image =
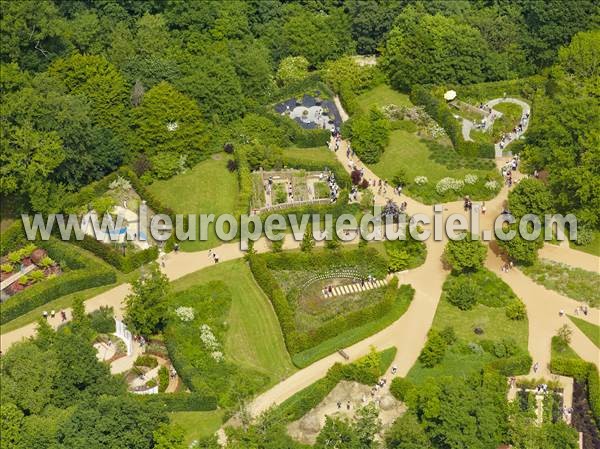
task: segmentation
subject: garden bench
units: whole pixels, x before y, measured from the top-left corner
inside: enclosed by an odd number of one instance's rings
[[[349,356],[344,350],[340,349],[339,351],[338,349],[338,353],[346,360],[349,360]]]

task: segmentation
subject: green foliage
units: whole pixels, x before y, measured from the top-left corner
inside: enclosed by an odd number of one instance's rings
[[[438,333],[434,331],[430,331],[428,339],[419,356],[419,361],[426,367],[430,368],[435,366],[441,362],[446,352],[447,344],[444,338]]]
[[[415,387],[413,383],[408,379],[400,377],[394,377],[390,385],[390,391],[393,396],[400,401],[405,402],[410,393],[414,390]]]
[[[376,109],[371,109],[368,113],[357,116],[344,124],[344,134],[352,140],[352,148],[363,162],[368,163],[375,163],[379,160],[389,141],[389,122],[382,113]]]
[[[500,56],[493,55],[480,32],[475,28],[440,14],[433,15],[425,14],[414,7],[406,7],[396,20],[394,28],[390,31],[385,48],[383,65],[393,87],[406,91],[415,84],[435,84],[448,83],[470,84],[496,78],[498,76],[490,62],[491,58]]]
[[[315,242],[314,238],[312,234],[312,226],[308,225],[305,232],[301,243],[300,246],[301,251],[308,253],[310,253],[314,247],[315,246]]]
[[[308,77],[308,70],[309,62],[304,56],[290,56],[285,58],[280,63],[276,75],[276,77],[280,84],[285,85],[303,80]]]
[[[542,222],[545,214],[552,213],[552,197],[545,184],[540,181],[533,178],[527,178],[518,183],[516,187],[510,191],[508,196],[509,206],[511,213],[517,220],[527,214],[533,214],[538,216]]]
[[[141,366],[150,368],[154,368],[158,366],[158,361],[155,357],[148,355],[139,355],[134,362],[134,366]]]
[[[468,234],[464,234],[464,238],[457,240],[450,240],[447,244],[443,254],[444,259],[452,268],[455,272],[466,272],[479,270],[483,265],[487,252],[485,245],[479,240],[474,238]]]
[[[133,109],[131,123],[131,142],[136,151],[152,155],[159,155],[165,153],[183,154],[187,155],[190,161],[197,161],[201,157],[206,141],[203,131],[204,127],[200,111],[196,103],[176,90],[173,86],[166,82],[161,82],[144,94],[144,100],[140,106]]]
[[[169,384],[170,380],[170,376],[169,371],[165,366],[161,366],[159,369],[158,373],[159,385],[159,393],[164,393],[166,390]]]
[[[468,277],[462,277],[453,282],[449,283],[445,289],[446,297],[450,303],[462,310],[469,310],[476,304],[478,291],[477,285]]]
[[[391,427],[385,432],[385,439],[387,447],[391,449],[428,449],[432,447],[423,427],[419,422],[416,416],[412,412],[407,412],[394,421]],[[399,379],[395,377],[394,381]]]
[[[165,274],[162,273],[157,263],[153,262],[145,267],[139,278],[132,283],[132,293],[125,298],[126,309],[124,321],[133,334],[138,335],[149,336],[161,329],[166,324],[168,305],[166,296],[169,290],[169,281]]]
[[[514,320],[521,320],[525,319],[527,315],[525,306],[523,302],[518,300],[509,304],[506,308],[506,315],[509,319]]]
[[[538,258],[538,250],[543,246],[542,233],[534,240],[526,240],[521,234],[516,225],[507,226],[507,232],[514,231],[515,234],[514,238],[506,240],[497,240],[499,247],[502,248],[511,260],[518,264],[529,266],[535,263]]]
[[[105,334],[114,333],[116,326],[114,319],[114,311],[112,307],[106,306],[100,306],[100,308],[94,311],[89,314],[90,318],[90,325],[92,329],[99,333]]]

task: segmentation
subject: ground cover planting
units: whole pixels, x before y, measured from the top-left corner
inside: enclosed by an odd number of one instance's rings
[[[523,272],[530,277],[537,283],[571,298],[588,303],[592,307],[598,307],[600,304],[600,274],[548,260],[541,259],[529,266],[522,266]]]

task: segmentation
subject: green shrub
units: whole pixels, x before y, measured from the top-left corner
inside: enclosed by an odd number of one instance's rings
[[[134,366],[141,366],[150,368],[154,368],[158,366],[158,361],[155,357],[147,355],[139,355],[134,362]]]
[[[510,376],[523,375],[529,373],[532,362],[531,356],[528,354],[522,354],[506,358],[496,359],[487,366],[505,376]]]
[[[406,378],[396,377],[392,379],[390,387],[390,391],[393,396],[400,401],[404,402],[410,392],[416,388],[413,382]]]
[[[434,367],[442,361],[446,352],[447,344],[443,337],[438,332],[430,331],[428,339],[419,356],[419,360],[423,366],[430,368]]]
[[[454,282],[449,282],[445,289],[446,297],[450,303],[462,310],[471,310],[477,301],[478,288],[470,278],[462,276],[457,278]]]
[[[14,269],[12,264],[10,263],[4,263],[0,265],[0,270],[5,273],[11,273],[13,270]]]
[[[514,320],[521,320],[525,319],[527,315],[525,306],[523,302],[517,299],[509,304],[506,308],[505,311],[507,318]]]
[[[457,341],[457,337],[453,327],[451,326],[446,326],[439,334],[443,339],[448,346],[452,345]]]
[[[170,380],[169,370],[164,366],[161,366],[158,372],[159,388],[159,393],[161,393],[165,392],[169,384]]]
[[[96,332],[105,334],[114,333],[116,326],[114,318],[114,311],[112,307],[106,306],[100,306],[100,308],[94,311],[89,314],[90,318],[90,322],[91,326]]]

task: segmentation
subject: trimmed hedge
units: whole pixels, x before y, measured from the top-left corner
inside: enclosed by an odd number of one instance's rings
[[[26,239],[25,233],[23,227],[22,221],[18,219],[5,230],[0,236],[0,254],[4,255],[17,249],[22,246],[25,246],[28,242]]]
[[[71,240],[69,242],[89,251],[100,258],[124,273],[129,273],[142,265],[153,261],[158,258],[158,247],[154,246],[144,250],[138,251],[129,251],[124,257],[120,252],[120,250],[108,244],[102,242],[86,234],[82,240]]]
[[[597,425],[600,427],[600,375],[597,367],[595,364],[579,359],[563,357],[556,357],[551,360],[550,369],[552,373],[574,378],[579,381],[586,382],[588,391],[588,401]]]
[[[55,278],[34,285],[6,300],[0,307],[0,324],[3,324],[55,299],[85,289],[115,283],[117,279],[114,270],[102,265],[79,250],[63,243],[51,240],[46,242],[35,242],[40,246],[46,249],[51,257],[58,261],[65,262],[72,271],[67,271]]]
[[[491,362],[487,366],[505,376],[509,376],[524,375],[529,373],[532,362],[532,357],[528,354],[520,354],[505,358],[500,358]]]
[[[202,394],[194,392],[190,393],[180,393],[161,393],[153,395],[133,395],[141,401],[145,401],[154,403],[159,407],[163,407],[168,412],[191,411],[209,411],[217,409],[217,400],[215,396]]]
[[[237,145],[234,152],[234,157],[237,164],[237,168],[239,187],[236,210],[238,214],[244,214],[248,213],[253,193],[253,184],[251,172],[246,153],[246,148],[241,145]]]

